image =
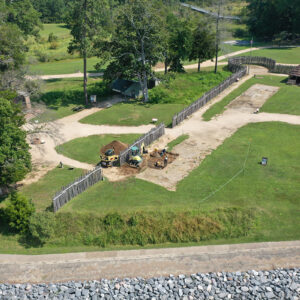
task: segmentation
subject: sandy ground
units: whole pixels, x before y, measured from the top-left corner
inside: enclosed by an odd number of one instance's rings
[[[73,280],[99,280],[103,278],[109,279],[113,278],[140,277],[146,278],[153,277],[185,274],[227,271],[267,270],[277,268],[300,267],[300,241],[291,241],[289,242],[277,242],[242,244],[205,246],[182,248],[149,249],[122,251],[111,251],[61,254],[45,255],[0,255],[0,282],[15,283],[63,282]]]
[[[138,178],[146,180],[162,186],[175,192],[177,183],[190,173],[195,168],[200,164],[203,159],[219,146],[239,128],[251,122],[258,122],[256,115],[252,115],[255,109],[261,107],[267,99],[277,92],[278,87],[272,87],[258,84],[253,86],[240,96],[231,102],[224,114],[208,122],[203,121],[201,118],[203,111],[199,111],[192,116],[189,120],[185,121],[181,127],[182,132],[189,134],[189,138],[174,148],[173,151],[180,155],[173,163],[168,165],[164,170],[157,170],[147,169],[143,172],[137,175]],[[276,121],[276,116],[272,118]],[[300,125],[300,116],[299,123]]]

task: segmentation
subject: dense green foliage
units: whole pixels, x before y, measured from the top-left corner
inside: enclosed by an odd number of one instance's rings
[[[31,157],[28,151],[29,147],[26,141],[26,133],[20,128],[25,122],[23,115],[22,115],[19,107],[12,102],[15,95],[9,92],[0,92],[0,185],[9,185],[21,180],[24,178],[31,168]]]
[[[225,238],[234,238],[246,236],[253,227],[255,220],[255,210],[225,209],[219,209],[209,213],[198,211],[186,211],[174,213],[170,212],[161,213],[154,211],[145,213],[141,212],[133,214],[110,213],[102,217],[97,215],[89,214],[59,213],[56,217],[56,223],[59,224],[55,229],[55,243],[72,244],[76,243],[88,246],[110,247],[114,245],[138,245],[142,246],[152,244],[195,242],[206,241],[210,239]]]
[[[60,145],[56,147],[57,152],[63,154],[63,155],[79,161],[88,163],[96,165],[100,162],[100,149],[104,146],[115,140],[117,140],[130,145],[141,136],[138,134],[128,134],[112,135],[106,134],[108,135],[91,135],[87,137],[79,138],[70,141]]]
[[[67,78],[65,79],[52,79],[46,81],[43,87],[42,92],[40,96],[34,99],[35,102],[42,104],[44,108],[42,113],[36,116],[33,120],[39,120],[39,122],[47,122],[55,120],[61,118],[65,117],[74,113],[73,108],[82,104],[83,93],[82,88],[82,84],[83,82],[81,78]],[[87,86],[87,90],[90,95],[96,95],[99,102],[107,96],[111,95],[111,91],[109,87],[104,83],[102,79],[98,78],[90,78]]]
[[[300,89],[296,86],[290,86],[286,85],[286,77],[270,76],[264,76],[261,78],[253,78],[249,80],[244,83],[238,88],[225,97],[219,102],[215,104],[206,111],[203,115],[203,119],[206,121],[212,120],[210,119],[216,115],[223,113],[226,107],[230,102],[243,93],[255,84],[261,84],[280,87],[280,89],[277,93],[267,100],[265,104],[262,107],[260,111],[263,111],[273,113],[278,113],[300,115]]]
[[[8,200],[8,204],[5,208],[5,215],[9,225],[12,229],[18,232],[24,233],[27,232],[30,218],[35,211],[34,205],[23,195],[15,192],[13,192],[10,196]]]
[[[67,12],[67,0],[31,0],[32,3],[34,7],[40,14],[41,21],[44,23],[61,23],[65,20]]]
[[[248,23],[251,33],[258,37],[262,39],[269,40],[273,38],[277,34],[284,31],[292,34],[291,38],[295,38],[296,34],[300,34],[300,1],[298,0],[293,1],[287,0],[247,0],[248,4]]]
[[[206,60],[211,59],[214,57],[216,45],[215,47],[215,37],[213,33],[212,35],[211,29],[207,27],[204,23],[199,23],[197,27],[194,29],[193,34],[193,40],[189,57],[190,60],[197,60],[198,62],[198,73],[200,70],[200,64]]]
[[[53,235],[54,231],[55,221],[55,217],[53,213],[49,212],[42,212],[40,213],[32,214],[29,220],[28,231],[28,235],[39,244],[42,245]]]

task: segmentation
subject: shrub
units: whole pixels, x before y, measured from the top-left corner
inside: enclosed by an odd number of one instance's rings
[[[8,205],[5,209],[5,214],[8,220],[8,224],[12,229],[22,233],[26,232],[28,230],[29,220],[32,214],[34,213],[35,209],[33,203],[23,195],[19,194],[20,193],[13,192],[10,196],[8,201],[9,201]]]
[[[49,56],[44,52],[37,50],[34,51],[34,52],[40,63],[41,62],[48,62],[49,60]]]
[[[119,227],[123,225],[124,223],[124,221],[120,215],[116,212],[115,213],[111,213],[106,215],[103,220],[103,222],[106,226],[110,226]]]
[[[54,226],[55,218],[53,213],[49,212],[41,212],[43,213],[39,213],[31,215],[29,222],[28,232],[30,236],[41,244],[43,245],[53,234],[54,232]]]
[[[52,41],[49,47],[49,49],[54,50],[58,48],[59,44],[58,43],[54,41],[53,43]]]
[[[55,35],[53,34],[55,33],[51,32],[48,37],[48,41],[49,43],[56,42],[58,39],[59,38]]]

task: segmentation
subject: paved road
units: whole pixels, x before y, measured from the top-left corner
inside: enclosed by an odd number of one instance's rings
[[[118,251],[62,254],[29,256],[23,255],[0,255],[0,282],[13,283],[36,282],[61,282],[73,280],[91,280],[131,277],[151,277],[168,275],[189,274],[200,272],[234,271],[259,270],[287,267],[300,267],[300,241],[291,241],[287,242],[277,242],[242,244],[193,247],[143,250]]]

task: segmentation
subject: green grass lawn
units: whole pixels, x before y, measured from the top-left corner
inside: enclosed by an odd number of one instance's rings
[[[224,112],[225,108],[230,102],[243,93],[255,84],[261,84],[280,87],[279,91],[266,101],[260,110],[261,112],[278,113],[300,115],[300,91],[299,87],[286,85],[286,77],[275,76],[266,76],[260,76],[251,79],[242,84],[242,85],[228,95],[221,101],[215,104],[203,114],[203,119],[208,122],[213,117]]]
[[[244,53],[237,56],[247,56],[251,55],[254,56],[260,56],[270,58],[276,60],[277,63],[288,64],[300,64],[300,47],[295,47],[293,48],[281,48],[263,49],[257,50],[250,52]]]
[[[100,111],[81,120],[82,123],[99,125],[104,124],[110,125],[133,126],[138,126],[144,124],[149,124],[153,118],[157,118],[159,122],[163,122],[167,125],[171,124],[172,118],[174,114],[182,110],[183,108],[199,98],[205,93],[228,77],[231,73],[220,68],[221,71],[215,75],[213,71],[191,72],[176,75],[176,78],[167,83],[162,84],[155,88],[149,91],[150,103],[146,104],[138,102],[117,104],[107,110]]]
[[[180,136],[169,143],[168,143],[167,147],[168,151],[172,151],[174,147],[181,143],[190,137],[189,136],[188,134],[184,134]]]
[[[83,59],[81,58],[76,58],[72,59],[67,59],[58,61],[41,63],[34,64],[30,65],[30,70],[31,72],[43,75],[69,74],[75,73],[79,72],[79,71],[83,73]],[[88,58],[87,63],[87,70],[89,73],[98,72],[100,71],[95,70],[94,65],[100,61],[95,57],[91,57],[93,58]]]
[[[118,182],[99,182],[64,206],[56,216],[56,234],[41,248],[33,248],[24,242],[20,237],[9,232],[3,223],[0,227],[0,253],[32,253],[36,254],[77,251],[90,251],[102,249],[104,236],[109,243],[104,249],[131,249],[139,246],[130,242],[132,235],[141,225],[148,239],[152,239],[149,231],[153,230],[153,237],[158,237],[157,244],[154,240],[144,247],[164,247],[189,245],[252,242],[265,241],[296,240],[300,238],[299,192],[300,188],[300,151],[300,127],[276,122],[250,124],[240,129],[202,162],[200,166],[193,171],[177,185],[177,192],[172,192],[154,184],[133,178]],[[186,225],[190,229],[197,227],[196,218],[203,228],[208,230],[207,234],[202,233],[196,243],[192,237],[193,231],[187,230],[177,243],[160,243],[159,232],[164,232],[170,227],[169,220],[173,220],[171,234],[176,235],[176,230],[181,231]],[[113,227],[103,227],[103,216],[116,211],[127,221]],[[245,171],[216,193],[212,194],[234,176],[243,166],[251,140],[251,145]],[[57,179],[49,176],[42,185],[36,186],[31,193],[37,199],[41,199],[40,191],[52,181]],[[269,159],[267,167],[259,164],[262,156],[267,156]],[[121,237],[125,238],[122,246],[112,241]],[[213,233],[215,229],[223,234]],[[142,240],[137,244],[144,245]],[[220,221],[223,225],[218,227]],[[47,207],[46,203],[41,207]]]
[[[128,144],[132,143],[140,137],[140,134],[121,134],[119,135],[92,135],[87,137],[79,138],[75,139],[63,144],[56,147],[56,151],[66,156],[79,161],[88,163],[92,164],[96,164],[100,161],[99,157],[100,153],[100,149],[104,146],[115,140],[118,140],[124,143]]]
[[[33,99],[33,104],[43,104],[42,107],[44,111],[32,120],[37,120],[40,122],[46,122],[55,120],[69,115],[74,113],[72,109],[76,106],[85,104],[84,100],[83,87],[83,80],[80,78],[68,78],[64,79],[56,79],[46,80],[43,86],[41,96],[37,99]],[[88,78],[88,94],[90,95],[94,94],[97,95],[97,101],[101,101],[105,97],[110,95],[111,93],[110,89],[106,87],[106,86],[101,78]]]
[[[113,211],[119,211],[125,213],[140,211],[183,211],[187,209],[199,209],[203,211],[211,210],[222,207],[256,208],[262,215],[251,237],[258,241],[272,240],[299,239],[300,230],[299,198],[300,184],[300,154],[299,150],[300,144],[300,126],[295,126],[282,123],[273,122],[265,123],[250,124],[242,128],[205,159],[199,167],[192,172],[178,184],[176,192],[172,192],[154,184],[141,180],[132,178],[121,182],[102,182],[97,184],[84,193],[80,195],[63,207],[62,211],[77,212],[92,212],[102,214]],[[207,197],[236,174],[243,166],[249,146],[251,140],[251,145],[249,155],[244,172],[220,191],[208,198]],[[269,161],[266,167],[261,166],[259,162],[263,156],[269,157]]]
[[[54,197],[55,193],[59,191],[63,187],[74,181],[74,179],[81,176],[84,171],[80,169],[75,169],[77,168],[72,169],[65,165],[63,168],[56,168],[50,171],[43,177],[37,182],[20,188],[20,192],[22,193],[30,199],[32,199],[37,211],[43,211],[50,207],[52,203],[52,197]]]

